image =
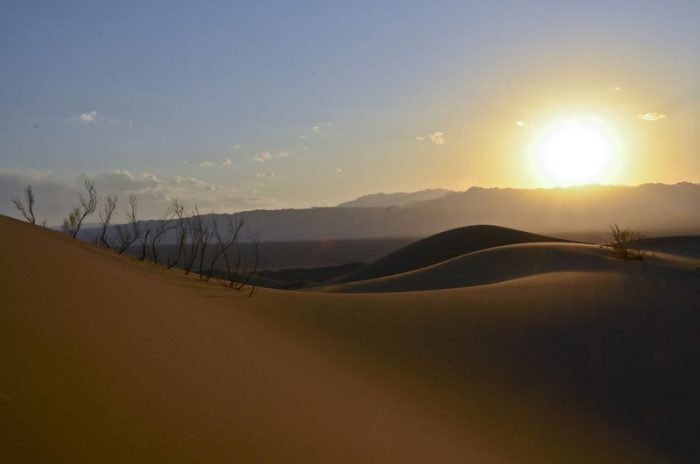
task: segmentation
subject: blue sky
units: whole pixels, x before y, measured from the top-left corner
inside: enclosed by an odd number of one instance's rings
[[[441,187],[463,189],[471,185],[533,187],[537,182],[523,172],[522,153],[529,141],[516,124],[584,112],[605,117],[617,124],[639,169],[614,181],[631,184],[652,181],[700,180],[697,131],[700,64],[700,3],[663,1],[315,2],[78,2],[4,1],[0,7],[0,195],[28,181],[44,185],[46,194],[56,198],[52,207],[66,209],[82,173],[103,181],[103,192],[144,191],[147,214],[152,215],[174,196],[218,210],[334,204],[364,193]],[[636,116],[654,111],[669,116],[662,121],[640,121]],[[660,169],[656,153],[662,149],[665,163]],[[1,203],[0,212],[10,213],[10,204]]]

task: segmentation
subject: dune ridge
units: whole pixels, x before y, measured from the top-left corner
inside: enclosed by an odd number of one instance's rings
[[[488,225],[472,225],[448,230],[417,241],[401,248],[355,271],[326,283],[342,283],[375,278],[403,273],[428,266],[479,250],[510,244],[540,242],[564,242],[564,240],[503,227]]]
[[[675,278],[692,281],[698,276],[696,270],[700,265],[700,260],[662,253],[649,254],[644,261],[629,261],[618,259],[608,250],[597,245],[584,244],[540,242],[542,243],[523,243],[494,247],[476,251],[415,270],[378,278],[325,286],[318,290],[330,292],[403,292],[433,290],[491,284],[528,276],[554,272],[573,271],[645,273],[652,278],[661,273],[670,274],[668,278]]]

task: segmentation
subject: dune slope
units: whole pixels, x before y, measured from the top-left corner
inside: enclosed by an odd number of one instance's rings
[[[659,252],[673,254],[693,258],[700,259],[700,235],[691,235],[689,236],[679,236],[659,237],[647,238],[632,242],[632,245],[647,250],[654,252]]]
[[[0,355],[0,462],[46,463],[120,462],[385,462],[691,462],[700,450],[693,430],[700,410],[697,332],[700,328],[700,287],[668,275],[627,274],[624,270],[552,272],[496,284],[429,292],[353,295],[262,290],[252,299],[174,272],[167,272],[72,241],[62,235],[0,217],[0,239],[6,244],[0,268]]]
[[[501,282],[517,278],[545,273],[567,271],[591,271],[595,272],[616,271],[628,274],[642,274],[651,279],[656,279],[659,274],[667,274],[666,278],[678,279],[689,282],[695,281],[697,274],[694,270],[700,266],[700,260],[659,253],[648,255],[644,261],[628,261],[615,258],[612,253],[596,245],[551,242],[509,245],[485,249],[464,255],[413,271],[384,277],[323,287],[318,290],[330,292],[403,292],[464,287]]]
[[[563,242],[563,240],[497,226],[485,225],[475,225],[453,229],[436,234],[408,245],[377,260],[357,270],[330,281],[327,283],[342,283],[369,279],[403,273],[424,267],[479,250],[510,244],[538,242]]]

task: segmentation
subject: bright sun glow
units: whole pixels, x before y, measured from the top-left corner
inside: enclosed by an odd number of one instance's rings
[[[615,144],[612,136],[608,130],[600,124],[590,121],[567,121],[552,126],[543,131],[540,135],[537,149],[539,170],[544,170],[549,182],[563,186],[600,182],[611,165]]]

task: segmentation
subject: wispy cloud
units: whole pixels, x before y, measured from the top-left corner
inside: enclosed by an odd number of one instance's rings
[[[427,141],[437,145],[443,145],[445,142],[444,136],[444,132],[440,131],[437,131],[433,133],[423,136],[416,136],[416,140],[421,142],[425,142]]]
[[[640,114],[636,117],[639,119],[652,122],[661,120],[666,118],[666,115],[662,113],[658,112],[650,112],[648,113]]]
[[[97,111],[92,110],[94,111],[85,112],[71,118],[71,120],[73,120],[88,123],[94,122],[96,121],[98,116]]]
[[[519,120],[514,124],[519,127],[527,127],[527,125],[524,121],[520,120]]]
[[[271,172],[262,172],[264,173],[259,173],[255,175],[258,177],[272,178],[275,177],[275,174]]]
[[[336,167],[334,170],[335,173],[338,174],[342,173],[343,171],[343,169],[339,167]]]
[[[281,150],[273,154],[269,151],[265,151],[255,154],[250,160],[254,162],[263,163],[271,160],[274,158],[288,158],[292,156],[292,153],[288,150]]]
[[[253,161],[262,163],[268,161],[273,158],[272,157],[272,156],[269,152],[265,151],[266,152],[261,152],[254,155],[252,159]]]
[[[622,90],[623,89],[619,86],[613,86],[615,87],[610,87],[608,90],[611,92],[618,92]]]
[[[176,199],[184,202],[189,206],[196,204],[204,211],[230,212],[254,208],[269,207],[278,207],[281,203],[271,198],[261,198],[244,184],[242,192],[232,185],[216,184],[193,177],[184,177],[164,178],[149,172],[133,173],[126,170],[92,173],[86,172],[68,176],[58,176],[49,171],[30,170],[14,171],[0,169],[0,197],[5,198],[20,194],[26,184],[31,184],[35,190],[37,201],[37,216],[42,219],[46,218],[50,224],[60,223],[62,217],[76,202],[85,178],[94,180],[100,196],[115,194],[119,196],[120,206],[128,196],[129,192],[135,192],[139,199],[139,218],[144,219],[158,217],[167,209],[172,200]],[[6,204],[0,201],[0,214],[17,216],[9,200]],[[123,214],[122,208],[118,208],[119,214]],[[118,218],[124,220],[123,215]]]
[[[311,129],[315,135],[323,139],[326,139],[328,135],[329,129],[334,126],[330,123],[326,123],[324,124],[318,123],[320,124],[313,125]],[[302,137],[305,138],[307,137]]]
[[[223,166],[229,166],[233,163],[232,162],[229,158],[225,158],[217,162],[208,160],[197,163],[199,167]]]
[[[85,112],[70,117],[65,121],[74,122],[86,125],[91,125],[104,127],[107,126],[119,126],[128,130],[133,130],[135,125],[134,120],[130,119],[124,121],[110,116],[103,113],[99,113],[95,110],[91,111]]]

